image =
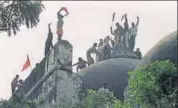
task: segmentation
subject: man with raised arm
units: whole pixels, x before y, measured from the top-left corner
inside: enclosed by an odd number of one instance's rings
[[[133,21],[132,24],[132,26],[129,31],[130,37],[130,41],[129,44],[130,42],[130,47],[133,52],[135,45],[135,39],[137,35],[137,29],[139,22],[139,17],[137,15],[137,21],[136,25]]]
[[[69,14],[66,8],[64,7],[63,7],[58,11],[57,16],[58,20],[57,25],[57,31],[56,32],[58,36],[58,40],[62,40],[61,39],[63,35],[63,25],[64,23],[63,18]],[[62,15],[61,12],[63,10],[67,13],[64,15]]]
[[[115,36],[114,39],[116,44],[117,43],[119,42],[122,43],[123,32],[123,28],[117,21],[116,26],[116,30],[115,28],[114,33],[111,26],[110,29],[111,34]]]
[[[51,28],[50,27],[51,23],[49,24],[48,25],[48,30],[49,28],[48,36],[46,40],[45,47],[45,57],[49,52],[52,47],[53,49],[53,42],[52,44],[53,37],[53,33],[51,32]]]
[[[123,20],[123,18],[125,18],[124,27],[124,40],[123,38],[124,42],[124,46],[128,48],[129,48],[129,27],[128,23],[127,14],[124,14],[121,20]]]

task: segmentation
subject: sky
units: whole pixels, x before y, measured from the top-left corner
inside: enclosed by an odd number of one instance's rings
[[[48,29],[48,23],[52,23],[51,27],[54,37],[53,43],[56,43],[57,39],[56,30],[57,16],[57,12],[62,6],[67,7],[69,14],[64,20],[64,34],[63,39],[68,40],[73,46],[73,63],[75,63],[78,57],[86,58],[86,50],[91,47],[94,42],[99,42],[99,39],[105,37],[109,35],[113,37],[110,33],[110,26],[115,27],[114,23],[117,22],[124,23],[120,21],[122,14],[126,13],[128,14],[129,26],[131,26],[131,22],[136,22],[136,17],[139,16],[140,18],[140,23],[138,27],[138,34],[136,38],[136,48],[140,48],[143,55],[144,55],[159,41],[164,37],[173,31],[177,30],[177,1],[44,1],[43,3],[46,8],[40,15],[40,21],[37,27],[32,29],[28,29],[24,26],[21,27],[21,31],[15,36],[8,37],[6,33],[1,33],[0,36],[0,86],[0,98],[7,99],[11,96],[11,89],[10,84],[15,75],[19,74],[22,79],[24,79],[31,73],[31,68],[29,68],[23,72],[20,71],[24,63],[25,63],[27,54],[28,54],[31,62],[32,68],[34,68],[36,63],[40,62],[44,56],[44,49],[45,41],[47,37]],[[115,21],[116,22],[112,23],[112,15],[114,11],[116,13],[115,17]]]

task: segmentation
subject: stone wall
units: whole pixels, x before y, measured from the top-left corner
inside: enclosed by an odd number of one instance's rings
[[[80,101],[79,100],[78,93],[80,92],[82,83],[79,76],[77,74],[73,73],[72,72],[72,46],[66,41],[61,41],[63,42],[58,43],[54,46],[54,50],[50,52],[48,63],[46,61],[46,67],[49,67],[47,68],[46,69],[45,74],[47,74],[49,69],[55,64],[59,61],[61,63],[65,66],[68,66],[66,70],[62,70],[56,69],[54,73],[46,80],[42,86],[42,91],[38,97],[39,100],[40,98],[44,99],[44,104],[40,107],[45,108],[53,108],[51,107],[58,108],[71,108],[76,104]],[[67,70],[69,71],[66,71]]]
[[[23,93],[28,98],[32,100],[37,100],[41,99],[45,102],[38,108],[73,108],[79,101],[79,92],[81,91],[82,87],[82,82],[79,75],[77,74],[72,72],[72,45],[67,41],[63,40],[59,42],[57,42],[54,46],[54,47],[45,58],[45,61],[42,62],[43,66],[43,70],[42,73],[44,74],[38,74],[42,72],[40,71],[35,71],[35,75],[33,71],[32,71],[31,75],[27,78],[27,81],[22,85],[18,91],[18,93]],[[34,81],[33,82],[34,77],[38,77],[38,79]],[[29,82],[31,82],[32,80],[33,84]],[[38,64],[41,65],[41,64],[42,63]]]

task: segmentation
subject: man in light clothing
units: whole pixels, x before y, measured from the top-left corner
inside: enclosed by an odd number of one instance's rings
[[[98,91],[98,93],[109,93],[109,90],[107,86],[107,83],[104,83],[104,87],[100,88]]]
[[[129,31],[130,37],[129,42],[131,50],[133,51],[135,46],[135,38],[137,35],[137,29],[139,22],[139,17],[137,15],[137,21],[136,26],[134,22],[132,22],[132,29],[131,27]]]

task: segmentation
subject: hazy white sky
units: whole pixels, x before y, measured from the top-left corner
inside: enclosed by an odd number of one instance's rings
[[[28,54],[33,68],[37,62],[40,62],[44,56],[44,49],[45,41],[47,37],[48,30],[47,26],[51,21],[52,25],[52,30],[54,34],[54,44],[57,40],[56,31],[56,26],[57,18],[56,13],[61,7],[66,6],[70,14],[65,18],[64,23],[64,34],[63,38],[69,41],[73,46],[73,62],[76,62],[78,57],[86,58],[85,55],[86,50],[95,42],[98,42],[100,38],[104,38],[105,36],[110,35],[110,26],[113,25],[111,21],[112,19],[112,13],[116,12],[115,20],[120,21],[121,17],[124,13],[128,13],[128,18],[129,22],[136,21],[136,15],[140,16],[140,23],[138,29],[138,35],[136,39],[136,47],[139,47],[144,55],[148,50],[166,35],[173,31],[177,30],[177,1],[136,1],[138,2],[130,1],[81,1],[75,1],[71,2],[67,1],[47,1],[43,2],[47,9],[41,14],[40,18],[40,22],[36,28],[29,30],[24,27],[22,27],[20,32],[15,36],[7,37],[7,34],[0,34],[0,51],[1,49],[0,58],[0,71],[1,69],[0,78],[0,98],[8,99],[11,95],[11,89],[10,84],[12,80],[16,74],[20,74],[20,77],[25,78],[30,74],[30,68],[24,72],[20,72],[24,63],[26,60],[26,54]]]

